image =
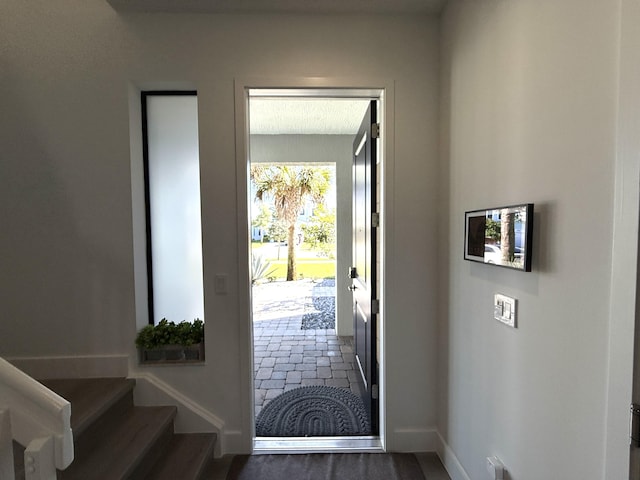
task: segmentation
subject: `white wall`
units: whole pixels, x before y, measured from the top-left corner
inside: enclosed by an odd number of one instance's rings
[[[187,392],[191,399],[224,421],[228,450],[249,448],[247,400],[240,385],[242,332],[237,293],[238,266],[234,113],[234,77],[258,76],[387,78],[395,82],[395,128],[393,221],[389,229],[389,286],[386,298],[387,326],[388,446],[392,449],[423,449],[436,419],[435,378],[436,218],[437,19],[421,16],[365,16],[119,15],[103,0],[18,1],[4,0],[0,5],[0,129],[2,148],[0,152],[1,295],[0,355],[13,357],[134,354],[135,314],[128,89],[185,82],[198,90],[199,105],[205,306],[207,363],[206,367],[155,369],[151,371],[172,388]],[[228,295],[214,295],[213,278],[216,273],[228,273],[231,288]]]
[[[312,163],[345,162],[349,165],[351,164],[352,146],[355,135],[260,135],[253,134],[250,138],[250,149],[251,161],[255,163],[274,163],[283,162],[294,163],[307,162]]]
[[[448,448],[445,456],[458,478],[465,478],[459,466],[473,479],[486,479],[485,456],[498,455],[508,467],[510,480],[569,479],[603,479],[604,466],[608,362],[608,349],[617,100],[618,2],[572,0],[511,2],[489,0],[473,2],[450,2],[443,24],[443,60],[442,201],[445,205],[441,241],[449,250],[439,269],[445,286],[439,312],[441,349],[439,430]],[[535,225],[532,273],[523,273],[462,261],[463,211],[524,202],[535,202]],[[492,319],[492,297],[497,291],[519,299],[519,328],[510,329]]]

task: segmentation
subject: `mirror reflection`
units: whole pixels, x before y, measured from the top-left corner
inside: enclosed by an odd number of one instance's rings
[[[531,267],[531,240],[533,213],[533,204],[524,204],[520,205],[465,212],[465,259],[519,270],[530,271]]]

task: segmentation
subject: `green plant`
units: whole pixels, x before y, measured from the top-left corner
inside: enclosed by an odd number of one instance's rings
[[[266,232],[266,237],[269,241],[282,242],[286,241],[287,237],[287,225],[282,221],[275,218],[269,225]]]
[[[488,218],[486,219],[485,236],[486,238],[490,238],[496,241],[500,241],[501,235],[501,223],[497,221]]]
[[[181,321],[177,324],[164,318],[156,325],[148,325],[144,327],[138,332],[135,343],[139,348],[150,349],[154,349],[166,345],[177,345],[188,346],[202,342],[204,335],[204,323],[201,319],[196,319],[192,322]]]
[[[336,239],[335,225],[336,223],[336,216],[335,209],[327,210],[325,206],[321,204],[314,209],[313,213],[308,222],[301,227],[304,235],[305,242],[309,243],[312,249],[316,250],[320,247],[335,243]]]
[[[268,278],[274,273],[276,269],[272,267],[271,263],[265,259],[261,254],[255,253],[252,254],[251,269],[251,281],[252,285],[259,281],[263,279]]]
[[[258,228],[260,232],[260,243],[264,242],[265,239],[268,239],[267,232],[268,227],[272,224],[273,213],[271,208],[265,204],[260,204],[260,212],[252,220],[252,227]]]

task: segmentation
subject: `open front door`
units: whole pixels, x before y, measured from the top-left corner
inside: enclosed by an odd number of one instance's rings
[[[352,279],[351,289],[353,298],[354,334],[355,356],[364,384],[363,400],[371,419],[372,431],[374,435],[378,433],[378,383],[377,360],[377,328],[376,323],[378,311],[376,265],[376,234],[375,229],[378,223],[373,221],[376,205],[376,139],[378,135],[376,120],[376,102],[372,101],[366,113],[354,142],[353,177],[353,260],[354,266],[350,268],[349,274]]]

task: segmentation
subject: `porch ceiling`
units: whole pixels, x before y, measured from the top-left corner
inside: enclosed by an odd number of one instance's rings
[[[311,134],[338,135],[355,135],[361,122],[369,102],[365,100],[335,99],[285,98],[250,98],[250,134],[274,135],[288,134],[307,135]]]

